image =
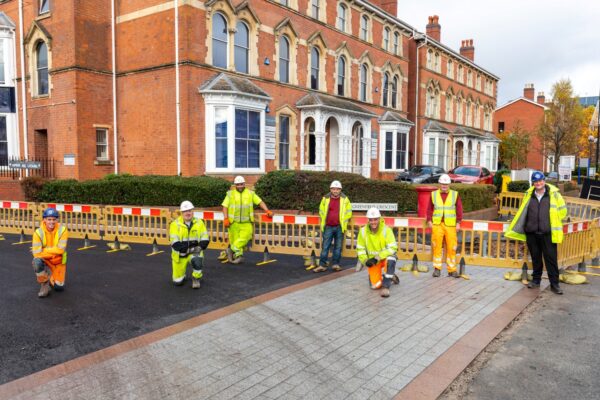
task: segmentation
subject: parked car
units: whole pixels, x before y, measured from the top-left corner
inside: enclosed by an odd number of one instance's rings
[[[449,175],[452,181],[453,182],[458,183],[475,184],[473,183],[484,184],[493,184],[493,174],[489,170],[485,168],[480,166],[468,165],[464,165],[455,168],[449,172]]]
[[[429,165],[415,165],[405,172],[401,172],[396,176],[395,180],[402,182],[415,184],[426,183],[437,183],[439,178],[442,174],[446,173],[444,169],[435,166]]]

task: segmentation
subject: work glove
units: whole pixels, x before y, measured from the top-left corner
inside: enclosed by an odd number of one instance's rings
[[[224,220],[224,227],[227,228],[230,226],[230,222],[228,218]]]
[[[369,258],[365,263],[365,264],[367,267],[371,267],[377,264],[377,262],[378,262],[376,258]]]
[[[203,250],[204,250],[208,247],[209,243],[209,240],[200,240],[199,243],[200,248]]]
[[[269,210],[267,211],[266,212],[267,217],[272,218],[274,214],[272,211]]]

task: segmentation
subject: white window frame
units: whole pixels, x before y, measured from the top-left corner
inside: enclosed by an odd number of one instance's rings
[[[395,125],[387,125],[383,123],[380,126],[380,132],[379,148],[380,160],[379,167],[380,171],[385,171],[390,172],[404,170],[408,169],[410,152],[410,138],[409,133],[410,127],[399,126]],[[405,151],[404,165],[396,165],[396,156],[398,145],[397,141],[398,137],[398,134],[404,136],[406,145]],[[388,132],[392,134],[392,168],[386,168],[385,160],[386,156],[386,141]]]
[[[423,154],[422,156],[423,164],[431,165],[442,168],[446,170],[449,163],[449,140],[448,135],[443,133],[437,132],[428,132],[424,135],[423,142]],[[440,151],[440,143],[444,142],[445,149],[445,153],[443,157],[443,161],[444,165],[437,165],[440,157],[439,149]],[[432,140],[434,145],[433,154],[430,151]]]
[[[50,0],[39,0],[39,2],[38,15],[42,15],[50,12],[51,7]]]
[[[101,161],[110,161],[110,153],[109,138],[108,133],[109,129],[104,127],[95,127],[96,139],[96,160]],[[105,146],[105,156],[98,156],[98,152],[99,146]],[[99,143],[98,138],[98,133],[101,132],[104,134],[104,141]]]
[[[348,6],[344,3],[340,2],[338,2],[337,6],[336,25],[337,29],[347,33],[348,19],[349,10]],[[344,14],[343,19],[340,15],[340,10],[342,9],[344,10]]]
[[[370,42],[370,31],[371,19],[366,14],[362,14],[360,19],[359,30],[359,38],[365,41]]]

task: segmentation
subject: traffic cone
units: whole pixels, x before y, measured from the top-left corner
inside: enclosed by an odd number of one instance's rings
[[[31,241],[27,241],[25,235],[24,230],[21,230],[20,237],[19,241],[11,244],[16,245],[28,243],[31,243]]]
[[[308,272],[309,271],[313,269],[316,268],[316,255],[314,250],[312,250],[311,255],[309,256],[310,264],[305,268]]]
[[[80,248],[77,249],[80,250],[84,250],[96,247],[96,245],[92,245],[89,239],[87,234],[86,233],[84,240],[84,246]]]
[[[412,266],[411,271],[414,276],[417,277],[419,276],[418,265],[418,257],[415,253],[412,260]]]
[[[583,273],[581,272],[586,272],[586,268],[585,259],[581,259],[583,260],[578,264],[578,272]]]
[[[110,243],[107,243],[107,245],[111,250],[106,251],[108,252],[114,252],[127,250],[131,250],[131,247],[127,244],[122,244],[118,241],[120,240],[116,236],[114,242]]]
[[[258,266],[258,265],[262,265],[270,263],[277,261],[278,260],[272,259],[270,259],[270,254],[267,247],[266,245],[263,254],[263,261],[255,264]]]
[[[521,282],[522,284],[527,285],[529,280],[528,279],[528,266],[526,262],[524,262],[522,267]]]
[[[0,241],[2,240],[6,240],[5,239],[1,233],[0,235]]]
[[[147,256],[153,256],[164,252],[165,251],[159,250],[158,245],[156,241],[156,239],[154,239],[152,246],[152,252],[146,255]]]
[[[466,280],[470,280],[470,276],[466,274],[466,266],[464,258],[462,256],[459,265],[459,277],[460,277]]]

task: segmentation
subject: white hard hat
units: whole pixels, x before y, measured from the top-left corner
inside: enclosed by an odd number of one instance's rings
[[[245,178],[242,176],[236,176],[234,180],[234,184],[238,184],[245,183]]]
[[[340,181],[336,180],[335,180],[331,183],[330,188],[337,188],[342,189],[342,185]]]
[[[370,208],[367,212],[366,217],[369,219],[380,218],[381,216],[380,211],[376,208]]]
[[[451,183],[451,179],[448,174],[442,174],[439,179],[438,182],[441,184],[449,184]]]
[[[181,212],[188,211],[194,209],[194,204],[193,206],[192,202],[185,200],[187,201],[183,201],[180,206],[180,210]]]

